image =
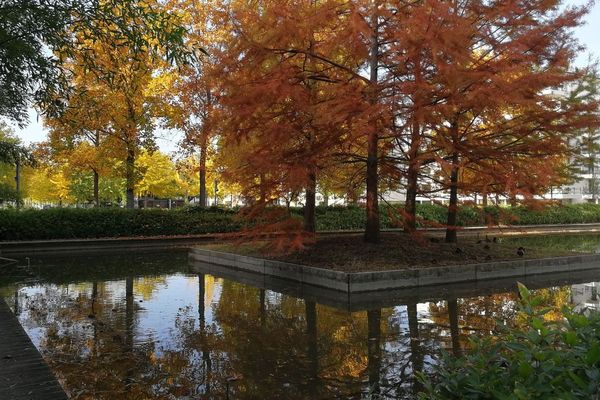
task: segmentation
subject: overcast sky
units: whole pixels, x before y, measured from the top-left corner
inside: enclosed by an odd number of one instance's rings
[[[581,65],[586,64],[590,54],[600,58],[600,0],[598,1],[586,19],[587,23],[583,26],[578,28],[575,33],[581,42],[587,47],[587,51],[578,57],[577,63]],[[47,136],[36,113],[34,110],[30,110],[30,123],[26,128],[22,129],[15,127],[15,130],[25,144],[43,141]],[[159,131],[157,134],[157,142],[162,151],[171,152],[176,150],[178,141],[180,140],[180,136],[176,133],[165,131]],[[577,0],[568,0],[567,4],[583,4],[587,1]]]

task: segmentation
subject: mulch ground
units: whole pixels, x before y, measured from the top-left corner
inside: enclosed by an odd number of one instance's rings
[[[208,247],[218,251],[226,251],[299,264],[348,272],[374,271],[422,267],[423,268],[447,265],[453,265],[542,258],[574,255],[574,253],[559,250],[535,248],[525,248],[523,256],[518,254],[519,245],[513,242],[505,245],[500,238],[496,240],[491,237],[487,239],[459,238],[459,242],[455,244],[444,243],[442,239],[408,235],[403,233],[383,233],[379,244],[365,243],[360,235],[322,236],[316,242],[297,252],[285,255],[270,255],[258,244],[236,246],[231,244],[213,245]]]

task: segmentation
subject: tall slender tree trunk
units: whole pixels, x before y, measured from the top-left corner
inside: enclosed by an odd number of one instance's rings
[[[378,136],[379,122],[377,117],[372,122],[371,130],[368,135],[366,176],[366,210],[367,218],[364,238],[366,242],[373,243],[379,242],[380,236],[380,227],[378,197],[378,148],[379,134]],[[379,2],[376,0],[373,3],[373,13],[371,19],[372,28],[371,45],[369,58],[370,74],[370,102],[375,105],[378,101],[377,85],[378,81],[379,51],[379,14],[378,10]]]
[[[259,289],[259,317],[262,329],[266,326],[266,293],[265,289]]]
[[[93,174],[93,194],[95,207],[98,208],[100,207],[99,190],[99,179],[98,166],[96,165],[92,168]],[[94,134],[93,140],[93,144],[95,148],[97,155],[99,150],[100,142],[100,133],[97,129]]]
[[[365,234],[365,241],[371,243],[377,243],[380,239],[380,224],[379,217],[378,194],[378,154],[377,149],[378,143],[377,132],[369,134],[367,168],[367,201],[366,206],[367,218]]]
[[[201,134],[200,148],[199,171],[199,203],[200,207],[207,207],[207,199],[206,176],[207,148],[207,137],[206,133],[203,127],[203,131]]]
[[[381,348],[381,309],[367,310],[368,336],[368,370],[370,393],[376,395],[380,393]]]
[[[460,160],[458,151],[459,139],[459,122],[455,119],[450,128],[450,134],[452,139],[453,151],[451,159],[450,184],[450,196],[448,208],[447,222],[446,235],[445,239],[446,243],[457,243],[457,226],[458,204],[458,195],[459,163]]]
[[[135,152],[133,148],[128,148],[127,152],[126,165],[126,208],[130,209],[134,209],[134,202],[135,180]]]
[[[205,334],[206,336],[205,295],[206,290],[205,283],[205,274],[198,274],[198,303],[199,325],[200,336],[202,345],[200,346],[204,368],[204,372],[205,390],[207,394],[210,393],[210,380],[212,367],[212,363],[210,355],[210,351],[206,345]]]
[[[310,172],[308,173],[306,190],[305,195],[306,196],[304,212],[304,229],[306,232],[315,233],[316,231],[316,220],[315,216],[316,204],[316,173],[314,168],[311,168]]]
[[[198,274],[198,303],[199,325],[202,330],[205,325],[205,274]]]
[[[316,227],[315,218],[316,207],[317,167],[313,161],[308,161],[312,164],[308,166],[305,193],[304,222],[304,231],[311,233],[316,233]],[[308,63],[311,75],[317,71],[315,60],[312,54],[314,50],[315,43],[314,32],[311,32],[309,47]],[[307,142],[308,152],[312,154],[316,135],[316,131],[313,124],[313,117],[312,114],[308,125],[310,130],[308,132]],[[311,104],[317,104],[317,89],[314,81],[309,78],[306,81],[306,85],[309,91]],[[316,15],[316,0],[308,0],[312,8]]]
[[[94,204],[96,208],[100,208],[99,189],[99,175],[96,169],[93,169],[93,188]]]
[[[15,185],[17,198],[16,199],[16,207],[17,209],[21,208],[21,169],[20,156],[17,155],[15,165]]]
[[[126,302],[125,313],[125,344],[128,351],[133,351],[133,347],[134,325],[134,302],[133,281],[133,277],[126,277],[126,294],[125,298]]]
[[[15,284],[14,295],[14,313],[17,317],[18,316],[20,315],[19,298],[19,288],[18,283],[16,286]]]
[[[451,337],[453,352],[455,356],[461,356],[460,339],[459,320],[457,298],[447,300],[448,309],[450,326]]]
[[[408,151],[408,160],[407,183],[405,209],[405,214],[404,231],[407,233],[412,233],[416,231],[416,200],[418,189],[418,179],[420,167],[419,152],[421,144],[421,114],[420,109],[422,101],[420,93],[417,91],[414,96],[413,103],[414,108],[412,117],[411,136],[410,147]],[[415,78],[415,85],[418,89],[422,83],[421,64],[420,57],[416,57],[414,74]]]
[[[312,395],[316,397],[318,390],[319,369],[318,350],[317,312],[315,302],[305,301],[305,309],[307,337],[307,356],[309,364],[309,371],[311,383],[310,386]]]
[[[416,396],[422,389],[422,385],[418,379],[417,380],[416,372],[423,372],[423,358],[424,352],[419,347],[419,333],[418,322],[417,303],[412,302],[407,305],[407,311],[411,353],[410,357],[413,373],[412,382],[413,380],[413,394]]]
[[[92,285],[91,307],[91,313],[89,314],[95,315],[95,303],[97,299],[98,295],[98,285],[97,281],[94,281]]]
[[[459,157],[458,152],[453,152],[452,159],[450,181],[450,196],[448,208],[447,222],[446,235],[445,239],[446,243],[457,243],[457,227],[458,205],[458,195]]]
[[[264,206],[266,202],[267,193],[266,188],[266,177],[264,173],[259,174],[259,183],[260,199],[259,197],[260,204]]]
[[[412,233],[416,231],[416,201],[418,186],[418,166],[413,162],[409,162],[409,165],[407,173],[407,181],[406,198],[404,210],[405,210],[404,232],[408,233]]]

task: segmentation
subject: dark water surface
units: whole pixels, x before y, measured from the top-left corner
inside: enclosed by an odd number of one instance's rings
[[[442,349],[459,354],[466,349],[470,335],[494,335],[495,321],[512,324],[517,318],[515,280],[506,280],[386,293],[343,300],[320,291],[295,293],[293,287],[266,282],[261,288],[245,283],[248,279],[225,278],[202,273],[202,267],[189,264],[186,250],[157,251],[65,256],[42,256],[31,260],[31,268],[0,283],[0,293],[16,312],[23,326],[73,399],[306,399],[413,398],[420,385],[414,378],[413,371],[431,371]],[[570,303],[594,308],[598,304],[595,281],[600,281],[600,270],[583,273],[536,277],[525,282],[545,299],[546,305],[558,307]]]

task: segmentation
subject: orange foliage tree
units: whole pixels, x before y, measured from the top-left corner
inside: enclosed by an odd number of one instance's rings
[[[222,144],[225,149],[236,149],[236,168],[228,172],[243,181],[249,196],[258,200],[254,204],[257,209],[264,209],[270,198],[279,198],[283,194],[303,191],[305,200],[304,231],[313,233],[315,229],[315,212],[317,185],[320,173],[334,158],[347,153],[347,149],[352,146],[354,130],[350,116],[364,112],[361,94],[366,80],[354,72],[360,65],[362,54],[358,57],[346,39],[353,34],[340,21],[340,16],[347,12],[347,4],[339,1],[292,1],[288,2],[262,1],[260,7],[250,7],[243,2],[230,3],[229,15],[232,33],[226,50],[221,53],[219,61],[222,67],[223,91],[222,104],[225,111]],[[322,54],[353,66],[347,70],[332,67]]]
[[[443,173],[443,186],[449,190],[449,200],[446,242],[456,242],[458,192],[468,182],[460,182],[461,170],[468,168],[500,184],[509,196],[534,194],[549,184],[557,166],[549,167],[551,161],[560,159],[559,155],[568,151],[567,141],[570,134],[592,122],[588,117],[584,107],[559,101],[551,89],[557,89],[577,79],[578,74],[570,72],[570,63],[578,47],[572,38],[570,29],[578,25],[586,8],[570,8],[558,12],[560,1],[532,2],[511,1],[498,4],[471,2],[458,4],[450,3],[438,3],[437,19],[453,32],[446,35],[443,48],[434,48],[436,70],[431,82],[442,90],[444,100],[435,106],[435,121],[430,122],[436,157]]]

